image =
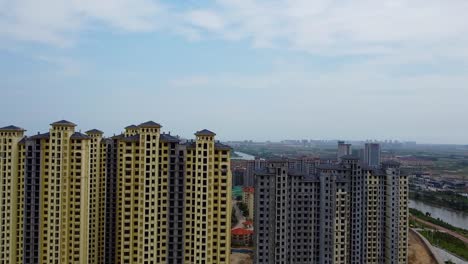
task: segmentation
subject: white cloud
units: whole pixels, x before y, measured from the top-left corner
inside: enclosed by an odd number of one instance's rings
[[[40,42],[63,46],[74,42],[80,32],[98,25],[129,32],[162,30],[173,33],[183,35],[192,40],[201,39],[207,35],[212,35],[230,40],[250,40],[255,47],[268,47],[289,48],[316,54],[332,55],[355,54],[408,54],[412,52],[420,53],[453,54],[468,55],[468,21],[465,17],[468,12],[468,0],[353,0],[345,1],[323,0],[221,0],[201,4],[189,1],[185,2],[154,0],[0,0],[0,37],[19,40]]]
[[[30,41],[61,46],[68,46],[81,31],[93,26],[93,23],[98,22],[105,26],[109,26],[120,30],[131,31],[148,31],[156,27],[158,22],[157,18],[158,14],[162,13],[163,7],[156,2],[149,0],[43,0],[39,1],[33,0],[0,0],[0,36],[15,40]]]
[[[195,11],[190,11],[187,15],[188,22],[198,27],[213,31],[217,31],[223,29],[224,27],[224,22],[222,18],[216,13],[210,11],[204,10],[193,10]]]
[[[222,34],[227,38],[234,36],[250,39],[261,46],[278,46],[278,43],[285,43],[288,47],[316,54],[386,54],[403,50],[409,47],[425,47],[451,45],[455,41],[468,42],[468,20],[464,18],[468,10],[468,2],[461,0],[388,0],[377,1],[371,0],[338,1],[328,0],[302,0],[298,1],[288,0],[265,1],[261,0],[218,0],[214,6],[208,7],[205,12],[223,19],[219,24],[224,25]],[[211,23],[205,28],[210,29]]]

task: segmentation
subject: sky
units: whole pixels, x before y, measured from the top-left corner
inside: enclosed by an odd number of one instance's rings
[[[153,120],[163,125],[163,131],[192,139],[194,131],[206,128],[216,132],[220,140],[347,139],[386,139],[415,140],[419,142],[468,144],[468,0],[241,0],[184,0],[0,0],[0,126],[13,124],[27,129],[29,134],[48,131],[50,122],[65,119],[75,122],[82,131],[98,127],[108,136],[119,133],[128,125]]]

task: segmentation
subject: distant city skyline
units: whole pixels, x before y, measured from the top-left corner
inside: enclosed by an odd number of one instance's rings
[[[468,112],[468,88],[468,20],[463,18],[468,11],[468,2],[436,0],[421,1],[395,0],[374,1],[358,0],[353,1],[231,0],[209,1],[128,0],[112,1],[31,1],[0,1],[0,112],[0,125],[17,125],[26,128],[29,134],[47,130],[47,121],[65,119],[78,123],[86,130],[98,125],[108,135],[121,133],[121,127],[136,121],[155,120],[186,137],[191,137],[195,129],[207,128],[223,135],[221,140],[281,140],[285,138],[395,138],[426,143],[447,143],[468,144],[466,116]]]
[[[358,136],[354,138],[345,135],[341,137],[308,137],[308,136],[293,138],[288,134],[286,138],[276,137],[272,137],[267,130],[265,134],[255,138],[246,134],[246,138],[235,138],[240,136],[238,135],[231,137],[223,135],[218,137],[220,141],[229,142],[247,141],[260,142],[279,142],[293,140],[309,140],[328,141],[333,142],[342,140],[346,142],[374,142],[397,141],[400,143],[411,143],[415,142],[418,144],[438,144],[442,145],[446,144],[463,145],[468,145],[468,136],[466,142],[455,142],[450,140],[444,141],[436,141],[398,138],[394,137],[382,138],[366,138]],[[64,119],[79,124],[78,131],[84,131],[92,129],[98,129],[103,131],[105,137],[110,137],[124,132],[122,127],[134,124],[135,126],[135,122],[113,125],[115,124],[108,124],[108,120],[98,121],[94,116],[90,116],[90,119],[79,122],[74,119]],[[202,127],[195,125],[195,130],[191,127],[185,127],[185,124],[179,124],[171,122],[171,128],[179,126],[181,128],[175,129],[171,129],[164,125],[164,123],[160,122],[162,126],[161,133],[170,133],[171,135],[178,136],[183,139],[190,139],[198,130],[205,129],[209,129],[217,133],[221,133],[218,131],[226,131],[224,127],[214,128],[219,126],[214,123],[211,125],[207,123],[207,125]],[[50,129],[43,123],[36,128],[31,128],[31,125],[21,125],[27,121],[14,121],[10,122],[0,123],[0,126],[6,126],[11,125],[18,126],[26,130],[25,135],[32,136],[39,133],[47,132]],[[102,123],[102,126],[85,125],[91,123],[89,120],[95,120]],[[43,117],[26,122],[33,124],[39,123],[38,120],[47,119]],[[144,120],[140,120],[140,122],[144,122],[151,119],[151,118]],[[63,119],[63,118],[55,118],[55,120]],[[111,128],[108,129],[104,128],[107,126]],[[6,116],[5,118],[10,118],[10,116]],[[225,133],[229,134],[229,130]],[[184,133],[179,133],[181,131]],[[271,139],[266,137],[271,137]]]

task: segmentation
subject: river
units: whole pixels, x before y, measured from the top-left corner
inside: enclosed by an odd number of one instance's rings
[[[236,157],[233,159],[249,160],[253,160],[256,158],[253,156],[245,153],[239,152],[235,152],[235,154],[236,154],[241,157]]]
[[[424,213],[429,212],[433,218],[439,218],[445,222],[457,227],[463,228],[468,230],[468,213],[459,212],[454,210],[434,205],[432,205],[422,202],[423,201],[410,200],[409,207],[414,208]]]

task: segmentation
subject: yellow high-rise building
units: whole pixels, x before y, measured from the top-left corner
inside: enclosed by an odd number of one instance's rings
[[[89,264],[99,264],[104,263],[104,246],[105,216],[105,190],[106,170],[107,146],[103,139],[103,132],[97,129],[93,129],[86,132],[89,137],[90,146],[89,147],[89,161],[90,165],[89,174],[89,182],[90,186],[89,191],[89,256],[88,258]]]
[[[117,138],[118,142],[118,165],[117,188],[117,221],[116,239],[117,243],[116,254],[116,263],[166,263],[167,248],[167,177],[161,177],[159,165],[160,157],[159,145],[160,125],[150,121],[137,126],[127,126],[125,133]]]
[[[63,120],[51,124],[50,132],[42,137],[42,147],[41,188],[40,213],[39,263],[88,263],[89,205],[89,174],[90,164],[89,160],[90,146],[89,137],[85,135],[75,131],[76,124]]]
[[[128,126],[123,134],[109,138],[103,138],[103,132],[93,129],[84,134],[75,131],[76,124],[65,120],[52,123],[48,133],[25,137],[23,129],[12,126],[0,128],[0,220],[2,225],[0,241],[0,263],[95,264],[133,263],[138,264],[163,263],[230,263],[231,182],[230,159],[230,148],[215,141],[213,132],[203,130],[196,133],[196,141],[185,142],[176,137],[160,132],[161,126],[151,121],[135,126]]]
[[[118,142],[117,211],[117,233],[116,263],[182,263],[185,258],[185,263],[229,263],[230,249],[230,213],[231,193],[230,148],[214,141],[214,133],[204,130],[197,133],[197,140],[182,144],[179,139],[168,134],[161,133],[159,124],[151,121],[135,126],[128,126],[123,134],[112,138]]]
[[[185,263],[189,264],[196,263],[230,263],[230,245],[231,191],[230,151],[229,147],[223,145],[215,142],[215,133],[207,130],[202,130],[196,133],[196,141],[187,145],[186,179],[185,216]]]
[[[22,184],[21,180],[22,166],[22,151],[19,144],[24,135],[24,130],[15,126],[0,127],[0,227],[0,264],[21,263],[22,243]]]

